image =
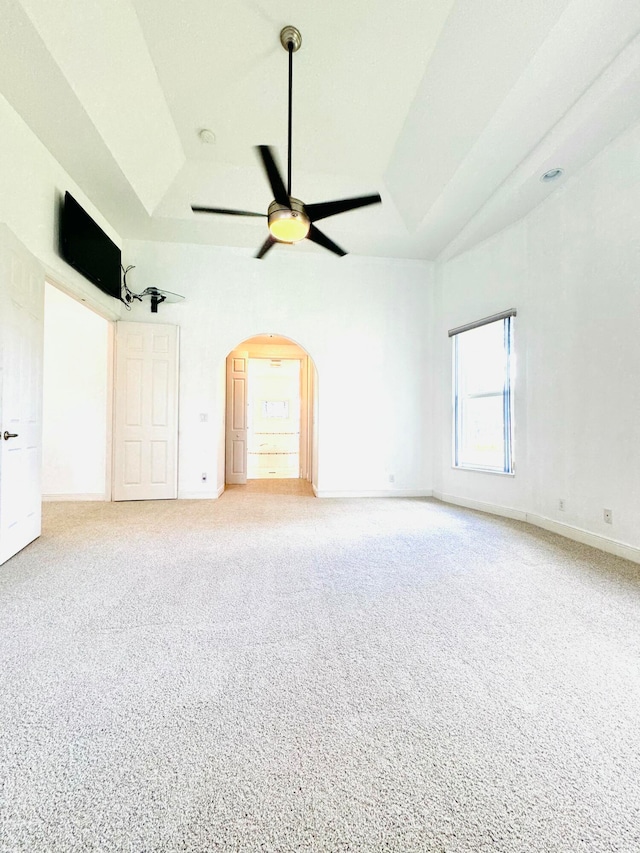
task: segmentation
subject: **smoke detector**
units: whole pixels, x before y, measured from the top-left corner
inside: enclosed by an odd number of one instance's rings
[[[215,144],[216,140],[215,133],[209,129],[204,128],[199,131],[199,135],[200,141],[204,144]]]

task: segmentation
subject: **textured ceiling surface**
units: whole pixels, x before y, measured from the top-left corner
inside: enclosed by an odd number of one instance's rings
[[[265,212],[272,196],[254,148],[262,143],[273,146],[284,171],[287,154],[287,55],[278,41],[281,28],[290,23],[302,32],[302,48],[294,55],[293,194],[308,203],[379,192],[384,203],[326,219],[322,230],[347,250],[360,255],[429,259],[462,251],[526,214],[560,184],[541,184],[542,172],[561,165],[564,182],[613,138],[640,118],[640,7],[636,0],[465,0],[325,2],[321,4],[259,0],[97,0],[4,0],[0,45],[0,91],[124,239],[168,240],[257,249],[265,237],[265,221],[258,219],[192,214],[190,204]],[[203,144],[198,133],[205,127],[216,135],[214,144]],[[293,251],[323,252],[306,241]]]

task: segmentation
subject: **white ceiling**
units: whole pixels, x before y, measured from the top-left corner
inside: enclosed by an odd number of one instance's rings
[[[288,59],[279,41],[280,28],[291,23],[302,32],[302,48],[294,55],[293,194],[308,203],[379,192],[384,203],[323,220],[322,231],[350,252],[362,255],[428,259],[455,254],[520,218],[560,185],[540,183],[540,175],[550,167],[563,166],[565,181],[615,136],[640,118],[640,5],[634,0],[413,0],[305,3],[285,0],[53,0],[4,0],[0,45],[0,90],[123,238],[193,242],[257,249],[267,235],[264,219],[193,215],[191,203],[265,212],[272,196],[254,149],[257,144],[274,145],[283,171],[286,167]],[[294,247],[276,247],[274,251],[324,252],[307,241]],[[215,132],[216,144],[203,145],[197,133],[204,127]]]

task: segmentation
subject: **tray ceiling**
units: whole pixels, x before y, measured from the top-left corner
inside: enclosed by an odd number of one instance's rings
[[[434,0],[430,2],[362,0],[313,4],[259,0],[192,0],[187,4],[164,0],[6,0],[0,43],[0,90],[122,237],[257,248],[265,235],[263,220],[194,216],[190,204],[265,211],[272,198],[255,152],[256,144],[271,144],[285,165],[287,133],[287,57],[279,42],[280,28],[290,23],[302,30],[302,48],[294,55],[293,194],[309,203],[379,191],[384,203],[327,220],[325,233],[356,255],[430,259],[459,252],[523,216],[559,185],[540,183],[540,175],[550,167],[563,166],[565,182],[616,135],[640,119],[640,5],[630,0],[482,0]],[[198,133],[206,127],[215,133],[215,144],[203,144]],[[323,251],[304,242],[295,251]]]

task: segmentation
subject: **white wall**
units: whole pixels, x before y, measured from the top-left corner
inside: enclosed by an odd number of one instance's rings
[[[107,455],[108,421],[110,414],[109,398],[110,330],[108,321],[51,285],[46,285],[45,290],[44,387],[43,404],[43,460],[42,479],[43,497],[52,499],[105,499],[107,491]]]
[[[2,191],[0,195],[0,222],[5,222],[16,236],[42,264],[50,279],[91,306],[105,317],[116,318],[120,315],[120,303],[100,291],[62,260],[59,253],[58,221],[60,204],[66,190],[70,190],[74,196],[117,244],[121,244],[120,238],[4,98],[0,95],[0,172]]]
[[[474,502],[530,516],[537,523],[553,522],[640,548],[640,385],[637,380],[640,357],[640,286],[640,125],[619,138],[522,221],[469,252],[439,266],[437,277],[435,340],[437,366],[437,432],[435,486],[437,493],[462,502]],[[515,397],[515,477],[460,471],[451,468],[451,344],[446,329],[515,306],[515,343],[517,370]],[[613,509],[613,525],[604,524],[603,508]],[[560,497],[567,501],[564,513],[557,508]]]
[[[317,494],[318,488],[318,464],[319,454],[318,450],[319,432],[319,408],[318,377],[317,370],[312,361],[308,361],[311,367],[309,373],[310,383],[310,387],[313,398],[313,403],[311,408],[312,416],[312,422],[310,427],[312,431],[311,440],[311,483],[314,490]]]
[[[130,279],[136,293],[151,285],[186,295],[185,303],[160,306],[158,315],[151,315],[148,303],[136,304],[128,319],[177,323],[181,328],[179,496],[214,495],[213,483],[220,484],[221,368],[228,351],[255,334],[272,333],[291,338],[309,353],[317,367],[319,401],[317,490],[321,494],[425,493],[432,488],[429,324],[431,320],[431,265],[426,262],[336,257],[278,247],[262,262],[253,258],[250,250],[130,241],[126,245],[126,257],[137,266]],[[199,413],[208,413],[208,433],[204,443]],[[217,472],[203,485],[201,471]]]
[[[224,413],[224,357],[237,343],[259,332],[281,333],[299,342],[314,358],[318,372],[320,419],[318,426],[318,463],[316,487],[320,493],[401,493],[431,490],[431,424],[428,326],[430,314],[432,264],[349,257],[343,259],[302,251],[283,257],[285,250],[274,249],[263,262],[255,261],[251,252],[184,245],[129,243],[124,254],[127,263],[137,264],[130,281],[135,291],[152,284],[186,294],[189,300],[182,306],[161,306],[157,319],[182,325],[179,483],[181,496],[215,496],[223,483]],[[50,280],[108,318],[153,320],[146,303],[128,314],[117,301],[103,294],[59,258],[58,235],[59,205],[68,188],[116,243],[121,244],[119,236],[4,98],[0,97],[0,172],[2,179],[0,218],[40,261]],[[200,413],[208,413],[208,422],[200,421]],[[201,481],[202,471],[208,471],[207,483]]]
[[[58,224],[61,201],[66,190],[70,190],[115,242],[121,242],[117,234],[4,98],[0,95],[0,185],[0,222],[5,222],[17,238],[39,261],[48,278],[106,318],[118,318],[121,308],[119,302],[105,295],[73,269],[60,257]],[[48,417],[45,411],[44,427],[48,430],[44,455],[43,487],[46,494],[60,494],[105,495],[105,443],[103,439],[106,421],[99,417],[101,435],[96,437],[96,456],[81,448],[72,457],[59,451],[63,416],[52,415],[50,405]],[[51,376],[56,370],[54,363],[46,363],[45,393],[56,386],[50,383]],[[92,419],[83,407],[77,414],[84,423]],[[72,429],[76,413],[69,410],[67,414]],[[89,393],[96,403],[95,394],[90,389]],[[77,307],[93,317],[89,310]]]

